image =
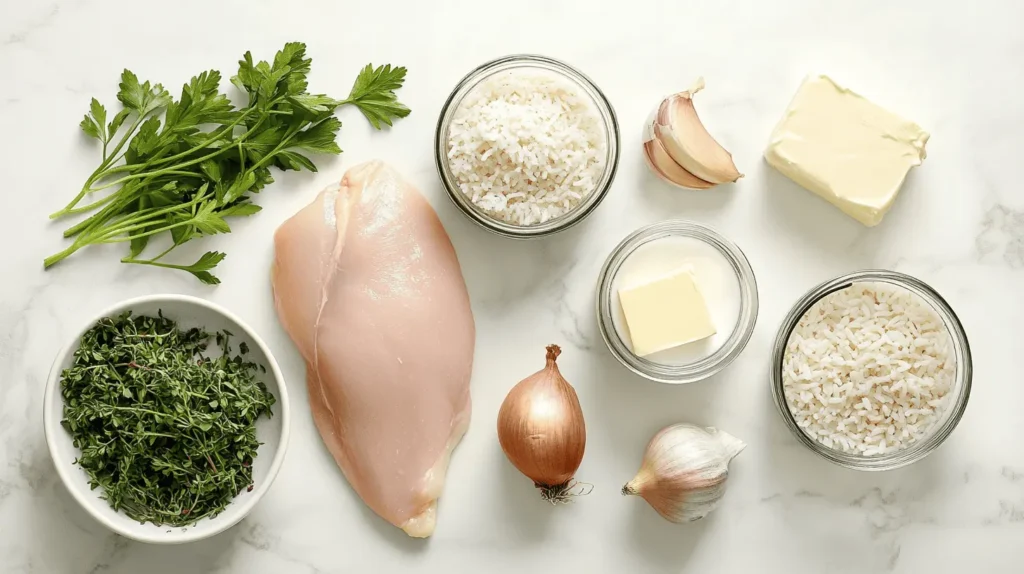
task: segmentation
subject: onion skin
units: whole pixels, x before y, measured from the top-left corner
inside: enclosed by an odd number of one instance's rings
[[[545,498],[562,496],[582,462],[586,441],[586,432],[583,414],[575,390],[561,375],[555,362],[561,351],[557,344],[546,347],[546,365],[543,369],[521,381],[508,394],[499,411],[497,428],[500,445],[510,462],[544,491]]]

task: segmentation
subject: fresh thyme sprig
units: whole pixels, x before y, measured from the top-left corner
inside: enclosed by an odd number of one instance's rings
[[[219,513],[243,490],[253,488],[252,463],[257,454],[256,419],[270,415],[275,398],[256,376],[266,368],[243,358],[249,352],[244,342],[239,347],[240,355],[231,356],[229,331],[216,333],[215,340],[223,355],[215,358],[206,355],[210,334],[198,329],[180,330],[175,322],[161,315],[135,317],[129,312],[102,320],[83,335],[72,366],[62,372],[61,391],[64,403],[62,426],[72,435],[74,446],[82,451],[76,462],[86,471],[92,488],[99,487],[112,507],[143,523],[182,526]]]

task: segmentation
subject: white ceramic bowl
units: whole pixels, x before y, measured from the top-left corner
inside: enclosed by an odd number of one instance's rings
[[[44,428],[49,451],[61,479],[74,498],[99,522],[120,535],[146,543],[173,544],[195,541],[220,533],[241,521],[267,492],[282,465],[289,437],[289,403],[285,383],[276,360],[260,337],[240,319],[226,309],[202,299],[181,295],[154,295],[127,300],[108,308],[77,330],[58,354],[51,368],[46,385],[44,403]],[[153,315],[162,310],[164,316],[176,321],[181,328],[201,327],[212,333],[226,329],[233,333],[232,346],[236,350],[243,341],[250,347],[247,358],[266,367],[262,380],[276,399],[271,418],[261,417],[257,423],[257,438],[262,444],[253,463],[254,490],[250,492],[243,491],[222,513],[212,518],[206,518],[186,527],[157,526],[150,523],[142,524],[111,508],[107,501],[100,498],[102,489],[91,490],[85,472],[74,462],[80,453],[73,445],[71,437],[60,424],[63,417],[63,401],[60,391],[61,371],[70,366],[82,335],[101,318],[117,315],[129,309],[135,315]],[[216,356],[212,345],[209,353]]]

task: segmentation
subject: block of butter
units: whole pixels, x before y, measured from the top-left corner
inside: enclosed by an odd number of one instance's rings
[[[930,135],[916,124],[887,111],[822,75],[813,75],[806,78],[773,133],[765,155],[767,163],[803,187],[817,194],[866,226],[877,225],[892,205],[910,168],[921,164],[926,155],[925,147]]]
[[[712,322],[704,299],[689,270],[681,270],[669,276],[633,287],[620,289],[618,294],[626,321],[634,353],[639,356],[646,356],[657,352],[705,338],[715,334],[716,330]]]

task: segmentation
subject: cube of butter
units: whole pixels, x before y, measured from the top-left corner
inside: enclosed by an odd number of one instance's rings
[[[645,356],[667,349],[709,337],[716,333],[703,297],[697,286],[691,273],[687,269],[636,287],[620,289],[618,293],[628,329],[634,353],[639,356]]]
[[[921,164],[926,155],[925,147],[930,135],[916,124],[891,113],[849,90],[839,86],[827,76],[817,75],[806,78],[773,133],[765,155],[767,163],[803,187],[817,194],[866,226],[877,225],[892,205],[910,168]]]

